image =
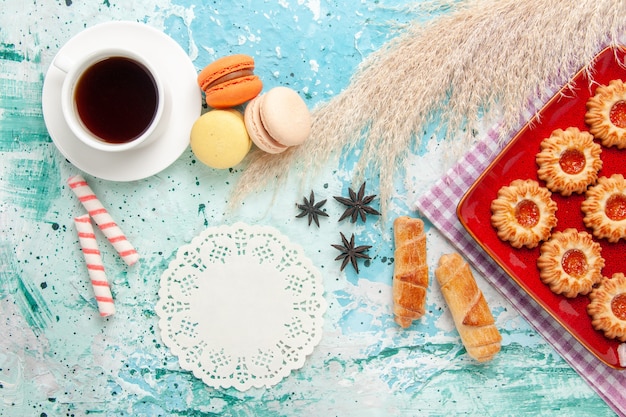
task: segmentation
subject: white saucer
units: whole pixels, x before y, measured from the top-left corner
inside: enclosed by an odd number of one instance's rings
[[[62,47],[62,51],[69,56],[86,54],[96,45],[104,45],[108,47],[124,46],[142,51],[164,81],[168,96],[164,113],[165,125],[159,137],[152,138],[149,143],[144,146],[124,152],[107,152],[94,149],[86,145],[74,136],[62,115],[60,93],[65,74],[52,64],[48,70],[43,84],[42,103],[44,120],[52,140],[63,155],[74,165],[86,173],[106,180],[117,181],[130,181],[142,179],[153,175],[168,167],[182,154],[189,144],[189,136],[192,125],[201,114],[201,94],[196,82],[197,73],[191,61],[183,49],[172,39],[165,34],[144,24],[132,22],[108,22],[91,27],[81,32],[72,38]]]

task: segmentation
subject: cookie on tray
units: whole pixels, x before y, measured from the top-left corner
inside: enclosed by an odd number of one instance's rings
[[[592,135],[575,127],[569,127],[565,129],[555,129],[550,136],[541,142],[541,150],[536,156],[536,162],[538,166],[538,178],[545,181],[547,189],[567,197],[573,193],[582,194],[588,186],[595,183],[602,165],[601,154],[601,146],[595,142]]]
[[[604,85],[597,88],[595,94],[586,103],[587,111],[585,115],[585,121],[588,125],[591,134],[602,142],[605,147],[615,146],[620,149],[626,148],[626,84],[618,79],[610,81],[608,85]]]
[[[614,174],[610,177],[600,177],[595,185],[589,188],[585,195],[585,199],[581,205],[581,209],[584,214],[583,220],[585,225],[593,231],[593,235],[599,238],[605,238],[610,242],[616,242],[622,239],[626,239],[626,181],[622,174]]]
[[[573,228],[569,228],[561,232],[559,231],[552,233],[550,239],[542,244],[540,250],[540,255],[537,261],[537,265],[540,272],[540,278],[554,293],[563,295],[569,298],[588,294],[592,289],[602,278],[602,272],[605,262],[601,255],[601,247],[599,243],[594,241],[592,235],[584,231],[579,231]]]
[[[534,248],[542,241],[548,239],[552,229],[557,223],[556,213],[557,205],[551,198],[551,193],[546,187],[541,187],[537,181],[517,179],[511,182],[510,185],[501,187],[498,192],[497,198],[492,201],[491,206],[492,215],[491,222],[501,240],[508,241],[514,248],[520,248],[524,246],[528,248]]]
[[[591,292],[589,296],[591,301],[587,308],[587,312],[591,317],[593,327],[597,330],[602,331],[607,338],[612,339],[616,339],[622,342],[626,342],[626,276],[622,273],[615,273],[611,278],[603,277],[600,285]]]

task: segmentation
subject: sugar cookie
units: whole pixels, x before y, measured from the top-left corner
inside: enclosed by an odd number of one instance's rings
[[[523,180],[519,179],[511,182],[509,186],[504,186],[499,189],[497,198],[491,202],[491,223],[497,230],[498,237],[504,241],[509,241],[513,247],[518,248],[525,246],[529,248],[535,248],[541,240],[546,240],[550,235],[551,229],[558,223],[555,214],[558,205],[551,199],[551,192],[546,188],[540,186],[535,180]]]
[[[597,330],[602,331],[607,338],[612,339],[616,339],[622,342],[626,342],[626,276],[622,273],[615,273],[611,278],[603,277],[600,285],[591,292],[590,296],[591,302],[587,307],[587,311],[592,320],[592,326]]]
[[[593,137],[589,132],[581,131],[575,127],[570,127],[564,130],[557,129],[551,133],[550,137],[545,139],[541,143],[541,152],[536,155],[536,162],[539,168],[537,172],[540,179],[546,182],[546,187],[553,192],[557,192],[564,196],[569,196],[573,193],[579,194],[584,192],[588,186],[596,182],[598,173],[602,166],[601,153],[601,146],[593,141]]]
[[[588,294],[592,289],[602,278],[601,272],[605,262],[601,255],[601,247],[599,243],[593,241],[592,235],[584,231],[579,231],[573,228],[569,228],[561,232],[554,232],[548,241],[542,244],[540,250],[540,256],[537,261],[537,265],[540,271],[540,278],[544,284],[548,285],[553,292],[569,298]]]
[[[614,174],[610,177],[604,177],[599,178],[597,184],[589,188],[586,193],[586,198],[581,205],[581,209],[584,214],[583,220],[585,225],[593,230],[593,234],[598,238],[605,238],[610,242],[616,242],[620,239],[626,239],[626,181],[622,174]]]
[[[603,145],[608,147],[615,146],[620,149],[626,148],[626,84],[620,80],[611,80],[607,86],[601,86],[596,89],[595,95],[590,98],[586,103],[587,111],[585,115],[585,122],[589,125],[590,133],[600,140]]]

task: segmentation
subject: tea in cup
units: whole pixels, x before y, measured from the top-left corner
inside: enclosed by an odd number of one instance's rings
[[[62,71],[66,73],[61,92],[61,105],[63,115],[68,125],[77,138],[92,148],[105,151],[123,151],[138,147],[146,143],[157,134],[162,121],[165,101],[165,93],[163,84],[158,74],[139,53],[117,48],[100,50],[76,60],[63,55],[56,57],[53,64]]]

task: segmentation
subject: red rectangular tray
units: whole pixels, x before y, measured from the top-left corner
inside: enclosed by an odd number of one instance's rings
[[[490,256],[537,302],[556,320],[593,354],[609,366],[621,369],[617,352],[619,342],[605,338],[601,332],[594,330],[586,310],[589,300],[585,295],[572,299],[555,294],[540,280],[536,262],[539,255],[539,247],[532,249],[516,249],[499,239],[490,221],[491,216],[490,205],[500,188],[518,178],[538,180],[535,156],[540,150],[540,142],[549,136],[554,129],[574,126],[588,131],[584,118],[586,102],[600,84],[606,85],[612,78],[626,80],[625,54],[626,48],[608,48],[599,53],[592,63],[593,84],[589,81],[586,70],[579,71],[568,85],[564,86],[517,134],[476,181],[464,196],[457,207],[457,214],[464,227]],[[586,231],[580,206],[585,195],[565,197],[553,193],[552,197],[558,206],[557,214],[558,224],[554,230],[563,230],[570,227]],[[606,262],[602,275],[609,276],[616,272],[626,272],[626,242],[622,240],[612,244],[601,238],[602,255]],[[614,173],[626,174],[626,150],[602,147],[603,167],[598,175],[609,176]]]

